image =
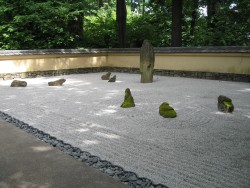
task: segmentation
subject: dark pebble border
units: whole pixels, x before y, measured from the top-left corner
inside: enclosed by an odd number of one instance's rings
[[[146,178],[138,177],[136,173],[128,171],[125,171],[122,167],[114,165],[110,162],[105,160],[100,159],[98,156],[91,155],[89,152],[80,150],[80,149],[64,142],[64,141],[58,139],[50,135],[19,120],[5,113],[0,111],[0,118],[21,129],[33,135],[39,139],[51,145],[52,146],[57,148],[63,152],[84,163],[99,170],[104,173],[134,188],[169,188],[162,184],[154,184],[151,180]]]
[[[89,73],[110,72],[126,73],[135,74],[140,74],[140,70],[137,68],[115,67],[94,67],[92,68],[85,68],[65,69],[59,70],[37,71],[32,72],[14,73],[8,73],[0,74],[0,80],[8,80],[22,78],[32,78],[41,77],[60,76],[74,74],[85,74]],[[167,76],[174,77],[178,77],[195,78],[202,79],[217,80],[226,81],[245,82],[250,83],[250,74],[240,74],[226,73],[204,72],[191,71],[169,70],[165,70],[155,69],[154,71],[154,75]]]

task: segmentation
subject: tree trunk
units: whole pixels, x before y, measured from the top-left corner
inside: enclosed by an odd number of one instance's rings
[[[77,38],[78,41],[82,41],[83,39],[83,22],[84,16],[82,12],[81,14],[80,14],[75,17],[73,17],[69,19],[67,25],[68,23],[68,30],[70,34],[76,38]]]
[[[217,37],[215,33],[216,31],[216,22],[218,21],[216,17],[216,8],[218,4],[221,1],[219,0],[207,0],[207,29],[210,33],[209,32],[210,37],[209,38],[208,45],[213,45],[213,46],[215,45],[216,47],[217,41]]]
[[[145,0],[143,0],[142,3],[142,15],[146,14],[145,13]]]
[[[178,47],[182,46],[182,0],[172,0],[172,33],[172,40],[171,45],[174,47]]]
[[[126,32],[126,18],[127,14],[126,7],[126,1],[124,0],[117,0],[116,7],[116,11],[118,31],[118,40],[119,46],[120,48],[124,48],[126,45],[126,38],[125,40]]]
[[[99,8],[103,7],[104,3],[103,5],[103,0],[97,0],[98,6]]]
[[[194,34],[196,21],[197,17],[197,13],[199,4],[199,0],[193,0],[193,9],[191,17],[192,15],[192,17],[190,29],[190,35],[193,36]]]

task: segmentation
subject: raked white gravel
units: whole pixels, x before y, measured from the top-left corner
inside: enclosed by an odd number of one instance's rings
[[[101,80],[102,73],[90,73],[92,74],[71,75],[56,77],[25,79],[29,85],[25,88],[9,88],[11,81],[0,81],[0,110],[39,129],[92,154],[100,157],[122,167],[126,170],[135,172],[141,177],[146,177],[157,183],[161,183],[171,188],[190,187],[250,187],[250,83],[217,81],[197,79],[154,76],[154,82],[149,84],[140,84],[140,75],[136,74],[115,73],[117,77],[117,82],[111,83]],[[231,114],[222,113],[217,111],[217,99],[219,95],[225,95],[231,98],[236,110]],[[158,114],[159,107],[162,102],[168,102],[177,112],[177,118],[171,119],[165,119]],[[119,108],[124,98],[124,90],[129,87],[137,107],[126,109]],[[62,87],[49,87],[46,83],[62,77],[67,80]]]

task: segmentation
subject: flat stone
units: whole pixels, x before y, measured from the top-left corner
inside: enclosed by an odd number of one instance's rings
[[[27,86],[27,82],[25,81],[16,80],[12,81],[12,82],[10,86],[11,87],[26,87]]]
[[[109,72],[101,76],[101,79],[104,80],[109,80],[110,78],[111,72]]]
[[[66,80],[67,79],[58,79],[58,80],[50,82],[48,82],[48,85],[51,86],[62,86],[63,84]]]

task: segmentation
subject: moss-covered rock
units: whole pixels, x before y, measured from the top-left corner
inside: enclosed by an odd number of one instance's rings
[[[101,79],[104,80],[109,80],[110,78],[111,72],[109,72],[101,76]]]
[[[221,95],[218,97],[218,102],[217,107],[218,105],[218,110],[225,113],[232,113],[234,109],[234,106],[231,99],[225,96]]]
[[[159,110],[159,114],[165,118],[175,118],[177,115],[176,111],[170,106],[169,105],[167,102],[164,102],[160,105]]]
[[[135,107],[134,99],[133,98],[131,92],[129,88],[128,87],[125,91],[125,96],[124,101],[121,106],[122,108],[126,108]]]

